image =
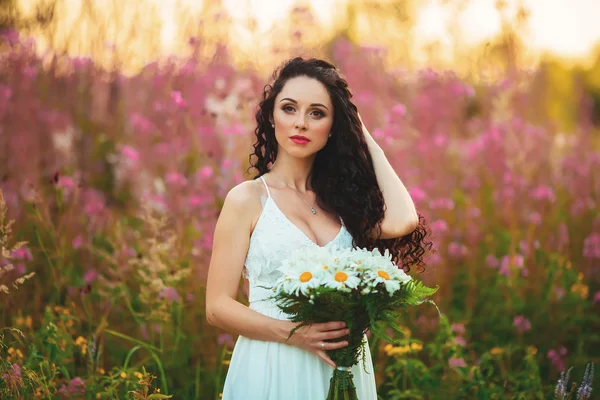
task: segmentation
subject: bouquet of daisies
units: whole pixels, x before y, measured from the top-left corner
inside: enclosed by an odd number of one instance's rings
[[[290,321],[301,322],[290,334],[290,338],[298,328],[313,323],[333,321],[344,321],[351,332],[347,336],[339,339],[348,341],[349,346],[327,352],[338,367],[333,371],[327,400],[339,399],[350,400],[357,399],[356,389],[352,381],[351,367],[357,364],[361,353],[364,358],[364,334],[367,328],[376,336],[394,344],[394,341],[384,332],[388,326],[400,332],[394,321],[406,307],[433,301],[426,298],[437,291],[437,288],[429,288],[409,276],[393,262],[388,251],[383,254],[377,249],[371,251],[364,249],[311,248],[311,250],[301,249],[292,254],[283,263],[280,269],[286,273],[274,285],[272,298],[280,309],[291,316]]]

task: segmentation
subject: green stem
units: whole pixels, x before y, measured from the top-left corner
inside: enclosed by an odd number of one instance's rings
[[[335,369],[330,380],[330,385],[328,394],[326,400],[358,400],[356,388],[353,382],[353,373],[345,371],[342,371]]]
[[[195,397],[196,399],[200,398],[200,373],[201,375],[200,361],[198,360],[196,364],[195,384]]]
[[[58,286],[58,281],[56,278],[56,272],[54,265],[48,256],[47,252],[39,233],[37,229],[34,229],[35,234],[39,244],[42,249],[42,252],[47,262],[50,267],[52,276],[52,280],[54,284],[55,293],[58,294],[60,293],[60,290]],[[51,302],[50,300],[49,303]]]
[[[119,332],[108,329],[105,329],[104,332],[108,333],[114,336],[130,341],[148,349],[150,349],[158,352],[161,353],[162,351],[158,348],[154,346],[139,340],[126,335]]]

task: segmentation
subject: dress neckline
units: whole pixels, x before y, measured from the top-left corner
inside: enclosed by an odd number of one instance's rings
[[[300,232],[303,237],[307,240],[314,245],[319,247],[324,248],[334,242],[339,238],[343,231],[345,227],[343,223],[340,218],[341,225],[339,230],[336,236],[332,239],[323,245],[320,245],[308,237],[308,235],[288,218],[278,206],[271,196],[267,197],[267,202],[271,202],[274,206],[276,210],[280,213],[284,220],[295,229]]]

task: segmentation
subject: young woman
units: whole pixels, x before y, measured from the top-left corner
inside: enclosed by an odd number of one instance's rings
[[[250,160],[257,172],[254,180],[244,182],[233,188],[226,197],[215,231],[207,285],[206,312],[209,323],[240,336],[234,349],[223,392],[223,400],[320,400],[326,397],[334,364],[325,351],[342,348],[348,344],[339,340],[348,333],[342,321],[315,323],[300,329],[288,340],[289,333],[298,324],[291,322],[268,298],[270,291],[257,286],[270,286],[284,273],[278,267],[293,249],[336,246],[344,248],[355,246],[390,250],[397,262],[407,268],[412,265],[423,266],[422,257],[431,243],[425,241],[426,229],[406,189],[361,121],[347,84],[333,65],[323,60],[294,58],[283,65],[274,75],[274,83],[266,88],[257,114],[256,142]],[[359,400],[377,400],[371,353],[366,346],[366,366],[361,362],[352,369]],[[240,275],[249,280],[249,307],[235,301]]]

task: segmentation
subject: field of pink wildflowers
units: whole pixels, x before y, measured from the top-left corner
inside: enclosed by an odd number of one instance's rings
[[[211,248],[212,232],[222,201],[229,188],[246,179],[254,126],[253,111],[263,89],[265,72],[235,69],[223,47],[209,63],[196,57],[200,41],[191,41],[190,57],[160,59],[131,76],[98,67],[92,60],[55,54],[36,55],[35,42],[11,32],[0,37],[0,218],[0,397],[19,399],[44,398],[120,399],[131,398],[218,399],[235,338],[208,325],[204,315],[204,284]],[[448,71],[423,70],[413,73],[385,69],[372,50],[339,39],[332,43],[330,56],[348,79],[363,119],[410,191],[418,209],[429,220],[436,249],[420,279],[441,289],[433,297],[444,317],[422,307],[402,319],[404,346],[394,346],[371,338],[380,399],[526,399],[567,398],[572,387],[564,371],[573,366],[569,377],[578,384],[582,400],[593,384],[593,377],[581,383],[586,365],[600,360],[600,117],[600,87],[562,102],[576,111],[568,124],[550,116],[552,76],[547,67],[525,72],[513,71],[494,81],[468,81]],[[246,301],[246,287],[240,282],[240,301]]]

